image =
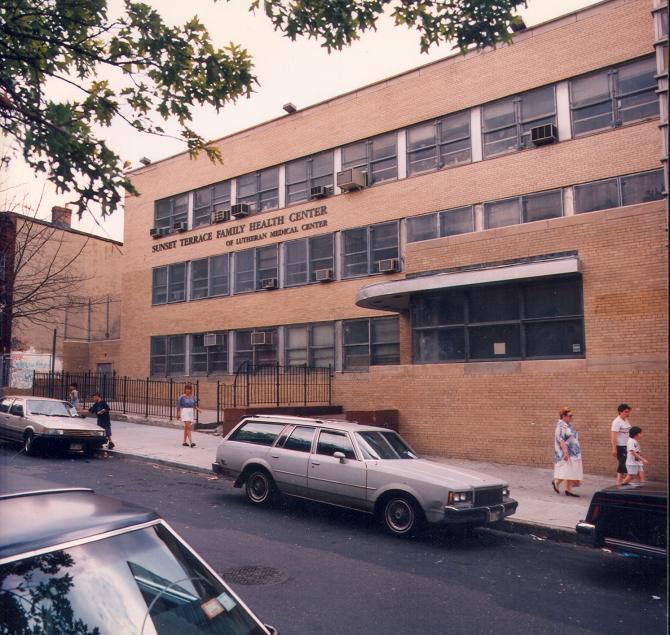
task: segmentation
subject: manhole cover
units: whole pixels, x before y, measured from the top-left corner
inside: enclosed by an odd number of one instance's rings
[[[272,567],[250,566],[240,566],[223,572],[223,578],[228,582],[243,585],[266,585],[277,584],[285,581],[287,577],[284,573]]]

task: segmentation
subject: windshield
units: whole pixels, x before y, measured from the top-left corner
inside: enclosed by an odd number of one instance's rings
[[[403,440],[398,434],[392,431],[384,432],[369,431],[365,432],[356,432],[356,436],[366,458],[379,459],[417,459],[418,457],[414,452]]]
[[[164,526],[156,525],[68,549],[36,556],[0,566],[0,603],[3,615],[3,633],[75,633],[79,635],[117,635],[122,632],[143,635],[261,635],[267,632],[251,616],[235,595],[210,573],[200,560]]]
[[[34,400],[28,400],[27,404],[30,414],[37,415],[74,417],[78,416],[76,410],[72,405],[67,402],[62,401]]]

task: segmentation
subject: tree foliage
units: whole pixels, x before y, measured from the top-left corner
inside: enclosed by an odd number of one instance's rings
[[[137,193],[125,174],[122,159],[107,146],[101,132],[120,118],[138,131],[165,136],[161,123],[168,120],[178,122],[180,136],[192,156],[204,151],[214,161],[222,160],[217,148],[208,144],[191,126],[193,107],[208,104],[217,109],[252,92],[257,82],[249,53],[237,45],[215,48],[204,25],[195,17],[179,27],[168,26],[157,11],[147,5],[127,0],[119,17],[108,14],[108,0],[4,0],[0,5],[0,130],[18,142],[25,160],[36,172],[44,172],[59,192],[71,192],[80,215],[91,202],[99,204],[103,215],[113,212],[125,192]],[[397,23],[419,31],[421,51],[433,45],[453,41],[463,50],[509,40],[511,31],[520,21],[512,12],[526,1],[522,0],[263,0],[263,10],[278,30],[294,41],[300,35],[318,39],[329,51],[344,47],[375,26],[382,13],[390,13]],[[54,82],[71,86],[76,96],[68,99],[52,99]],[[251,10],[260,9],[261,0],[253,0]]]

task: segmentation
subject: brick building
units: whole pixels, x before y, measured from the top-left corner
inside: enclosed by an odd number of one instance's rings
[[[400,431],[419,451],[504,462],[545,465],[551,460],[553,424],[562,405],[574,408],[587,472],[613,472],[608,426],[622,400],[634,404],[634,421],[645,429],[645,452],[652,459],[651,475],[661,476],[667,466],[667,424],[667,7],[657,0],[611,0],[518,33],[512,45],[450,57],[218,140],[224,166],[181,154],[133,171],[132,180],[142,195],[127,199],[123,267],[123,332],[117,370],[128,375],[199,379],[203,405],[214,406],[216,381],[227,382],[242,362],[334,367],[333,402],[349,410],[397,410]]]

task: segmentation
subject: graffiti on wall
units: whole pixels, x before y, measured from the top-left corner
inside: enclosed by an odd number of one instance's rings
[[[51,355],[37,352],[33,349],[26,351],[12,351],[10,358],[9,385],[11,388],[26,389],[32,388],[33,378],[33,372],[49,372],[51,369]],[[62,359],[56,357],[54,370],[59,373],[62,369]]]

